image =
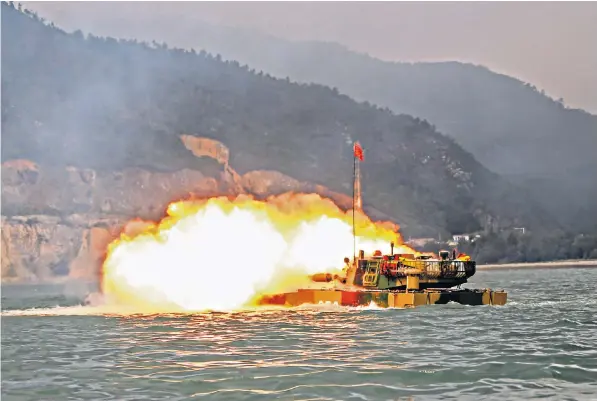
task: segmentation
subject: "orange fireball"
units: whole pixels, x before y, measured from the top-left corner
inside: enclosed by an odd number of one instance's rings
[[[105,295],[118,303],[134,307],[140,311],[163,312],[218,310],[232,310],[245,307],[256,294],[299,286],[304,278],[316,273],[341,271],[344,258],[353,255],[352,210],[344,212],[330,200],[315,194],[298,194],[288,193],[261,201],[245,196],[230,199],[223,197],[200,200],[175,202],[169,205],[166,216],[159,224],[137,222],[110,245],[103,269],[103,288]],[[356,211],[355,221],[357,249],[363,249],[368,254],[377,249],[386,249],[391,241],[402,244],[397,225],[390,223],[372,222],[366,215]],[[397,252],[417,253],[405,245],[397,245]]]

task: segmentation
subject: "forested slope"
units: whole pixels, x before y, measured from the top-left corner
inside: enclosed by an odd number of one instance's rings
[[[131,34],[190,48],[201,49],[238,61],[281,78],[289,77],[293,81],[307,83],[313,82],[333,87],[359,101],[366,101],[432,122],[440,132],[452,137],[489,169],[529,189],[535,198],[569,229],[584,232],[597,230],[597,150],[597,117],[584,111],[565,107],[565,99],[552,99],[533,85],[508,76],[496,73],[484,67],[456,62],[411,63],[387,62],[355,52],[335,43],[307,42],[292,42],[252,31],[214,26],[196,21],[199,16],[181,19],[178,24],[164,24],[168,29],[157,26],[148,31],[140,25],[130,27]]]
[[[224,62],[217,56],[106,38],[67,33],[2,3],[2,159],[26,158],[41,164],[78,166],[107,170],[134,166],[155,170],[173,170],[181,168],[202,168],[180,143],[179,135],[184,133],[212,137],[230,146],[233,166],[241,172],[259,169],[277,170],[298,179],[322,184],[334,190],[350,193],[352,169],[352,141],[360,140],[366,151],[363,173],[364,202],[396,218],[408,235],[435,235],[439,232],[468,232],[482,229],[489,223],[494,227],[523,226],[540,231],[554,227],[554,222],[527,195],[524,189],[514,187],[487,169],[452,140],[440,134],[428,122],[406,115],[400,115],[355,101],[327,87],[311,84],[295,84],[250,70],[236,62]]]

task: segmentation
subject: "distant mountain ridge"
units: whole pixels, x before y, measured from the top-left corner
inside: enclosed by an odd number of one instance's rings
[[[235,62],[223,62],[219,56],[169,49],[165,45],[149,46],[129,41],[67,33],[2,3],[2,160],[26,158],[41,165],[69,165],[106,171],[134,167],[158,171],[211,168],[188,152],[179,139],[179,135],[192,133],[220,140],[231,148],[232,164],[241,174],[253,170],[275,170],[299,180],[323,185],[334,191],[349,193],[352,168],[352,140],[359,139],[366,151],[363,173],[364,202],[397,220],[407,235],[434,235],[438,233],[464,232],[522,225],[532,230],[548,230],[558,226],[526,193],[485,168],[452,140],[438,133],[425,121],[356,102],[332,89],[319,85],[299,85],[251,71]]]
[[[194,21],[191,16],[178,20],[177,29],[161,30],[156,26],[147,31],[141,26],[131,26],[131,32],[138,32],[137,37],[151,38],[187,48],[203,49],[229,60],[234,60],[277,77],[305,83],[313,82],[333,87],[357,100],[369,102],[429,121],[442,133],[449,135],[490,169],[529,189],[539,201],[569,228],[584,230],[597,228],[587,222],[597,221],[597,148],[597,117],[583,110],[566,108],[563,101],[549,98],[532,85],[511,77],[493,72],[487,68],[458,62],[411,63],[382,61],[350,50],[340,44],[317,42],[293,42],[246,29],[220,27]]]

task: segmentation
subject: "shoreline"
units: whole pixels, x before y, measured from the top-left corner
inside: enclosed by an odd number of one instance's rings
[[[16,278],[10,277],[12,278],[2,278],[1,283],[3,285],[21,285],[25,286],[30,285],[46,285],[73,284],[94,285],[100,282],[97,280],[83,278],[61,277],[56,277],[43,280],[35,279],[22,279]]]
[[[477,265],[477,270],[486,270],[509,269],[518,269],[541,268],[561,268],[592,267],[597,268],[597,259],[584,259],[580,260],[563,260],[539,262],[519,262],[495,264],[487,264]]]

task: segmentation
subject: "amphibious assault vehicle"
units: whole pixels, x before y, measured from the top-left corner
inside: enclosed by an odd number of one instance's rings
[[[367,258],[362,250],[352,263],[348,258],[344,258],[345,266],[342,274],[333,275],[328,273],[316,274],[310,277],[313,285],[291,292],[262,296],[258,302],[262,305],[280,305],[292,307],[307,304],[329,303],[345,306],[366,306],[374,303],[379,307],[392,307],[403,308],[434,304],[444,304],[452,302],[468,305],[506,305],[507,293],[502,290],[460,288],[476,271],[476,263],[468,255],[447,251],[439,251],[439,257],[434,258],[428,255],[394,254],[392,242],[390,254],[384,255],[379,250]]]

